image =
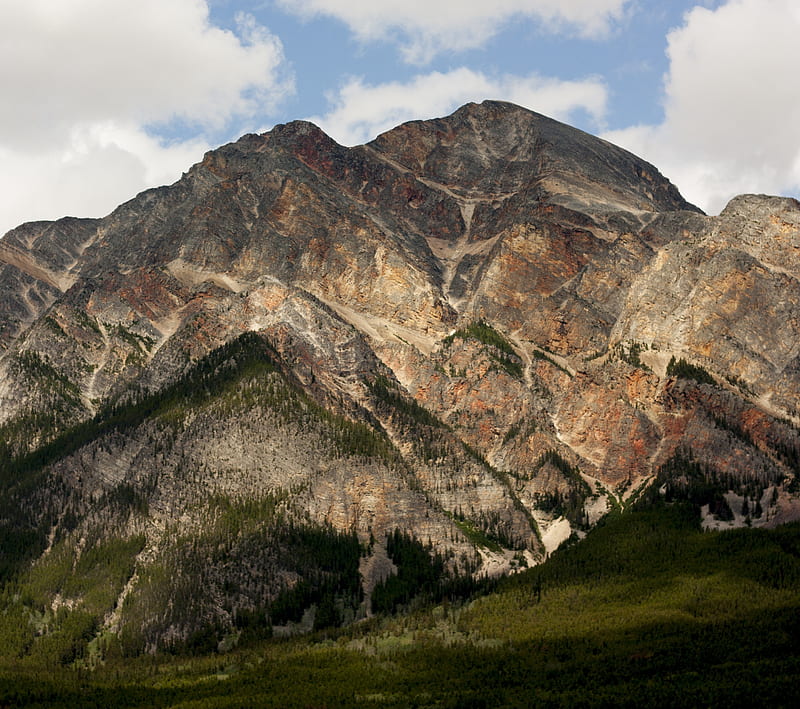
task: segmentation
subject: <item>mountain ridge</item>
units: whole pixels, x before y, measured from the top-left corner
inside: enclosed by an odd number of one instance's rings
[[[176,537],[205,539],[226,507],[248,509],[248,500],[272,498],[282,520],[353,535],[370,549],[360,562],[364,588],[373,589],[391,570],[386,536],[400,529],[431,545],[454,575],[498,575],[541,560],[571,534],[580,536],[601,517],[642,495],[649,485],[699,504],[707,526],[774,525],[800,516],[797,494],[800,348],[800,203],[761,195],[735,198],[718,218],[701,214],[652,165],[600,139],[509,103],[466,104],[449,117],[403,124],[364,146],[341,147],[310,122],[292,122],[210,151],[174,185],[145,191],[102,219],[28,223],[0,239],[0,437],[4,535],[29,534],[37,540],[12,568],[47,564],[55,543],[80,555],[80,539],[103,545],[110,535],[144,535],[132,564],[142,582],[135,593],[149,599],[157,568],[195,568]],[[304,572],[325,588],[326,571],[270,557],[271,574],[243,577],[235,595],[224,589],[225,558],[215,558],[200,616],[229,629],[236,612],[262,612],[290,592],[300,599]],[[198,631],[186,617],[157,628],[144,612],[115,619],[149,649]],[[250,531],[225,541],[233,558],[253,561]],[[369,600],[347,596],[353,612],[369,613]]]

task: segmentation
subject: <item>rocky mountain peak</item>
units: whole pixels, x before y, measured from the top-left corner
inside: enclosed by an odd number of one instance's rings
[[[361,147],[342,147],[309,122],[292,122],[213,150],[173,185],[143,192],[102,219],[25,224],[0,240],[0,461],[3,534],[24,527],[34,556],[44,554],[52,540],[141,534],[141,570],[182,557],[167,529],[195,537],[224,510],[255,500],[275,505],[274,517],[355,536],[370,551],[361,571],[370,589],[389,571],[386,536],[398,528],[430,542],[452,568],[468,574],[498,574],[541,559],[572,534],[579,536],[606,513],[649,494],[697,502],[707,526],[772,525],[800,515],[796,481],[800,456],[800,211],[794,199],[745,196],[735,199],[718,218],[702,215],[652,165],[598,138],[509,103],[468,104],[449,117],[403,124]],[[256,561],[232,541],[246,568],[270,566],[270,582],[243,579],[239,605],[262,608],[297,581],[297,569],[278,557]],[[209,581],[209,599],[226,594],[221,562]],[[225,625],[225,606],[210,601],[206,612]],[[759,517],[740,514],[746,500],[763,511]]]
[[[604,209],[623,208],[648,211],[699,210],[685,201],[674,186],[665,179],[656,168],[628,152],[572,127],[515,105],[496,101],[486,101],[480,104],[467,104],[449,117],[433,121],[413,121],[383,134],[368,145],[414,172],[441,183],[487,194],[504,195],[539,188],[553,201],[580,209],[597,209],[604,199]]]

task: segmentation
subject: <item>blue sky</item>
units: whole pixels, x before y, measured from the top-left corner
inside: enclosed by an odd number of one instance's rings
[[[796,0],[465,0],[25,0],[0,2],[0,177],[0,234],[24,221],[65,216],[102,216],[144,188],[173,182],[207,150],[247,132],[258,132],[297,118],[313,120],[338,141],[348,145],[364,142],[401,121],[447,115],[468,100],[507,99],[607,138],[653,162],[690,200],[716,214],[732,196],[741,192],[800,193],[800,92],[795,73],[800,64],[800,2]]]

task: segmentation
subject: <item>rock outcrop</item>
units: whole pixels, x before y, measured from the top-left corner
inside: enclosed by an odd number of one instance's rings
[[[494,573],[542,558],[571,532],[581,533],[607,510],[630,501],[656,479],[663,492],[677,460],[689,461],[741,499],[765,500],[757,525],[784,520],[792,506],[800,449],[800,204],[787,198],[745,196],[734,199],[718,218],[705,216],[651,165],[604,141],[508,103],[469,104],[447,118],[404,124],[355,149],[342,147],[308,122],[289,123],[211,151],[174,185],[144,192],[103,219],[24,224],[0,239],[0,454],[6,458],[5,504],[47,502],[20,522],[53,538],[86,535],[97,522],[146,535],[141,567],[165,556],[170,534],[201,529],[209,498],[244,500],[276,495],[289,518],[310,520],[379,544],[397,527],[433,544],[457,569]],[[259,335],[227,365],[213,359],[250,332]],[[269,353],[269,363],[236,368],[256,351]],[[218,386],[197,372],[236,373]],[[122,491],[137,504],[111,504]]]

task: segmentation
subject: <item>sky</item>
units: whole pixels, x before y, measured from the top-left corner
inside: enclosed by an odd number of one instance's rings
[[[465,103],[493,99],[510,101],[608,139],[655,164],[691,202],[716,215],[732,196],[743,192],[800,195],[800,0],[302,0],[0,0],[0,235],[21,222],[66,216],[101,217],[146,188],[173,183],[211,148],[294,119],[312,120],[343,145],[361,144],[404,121],[446,116]]]

